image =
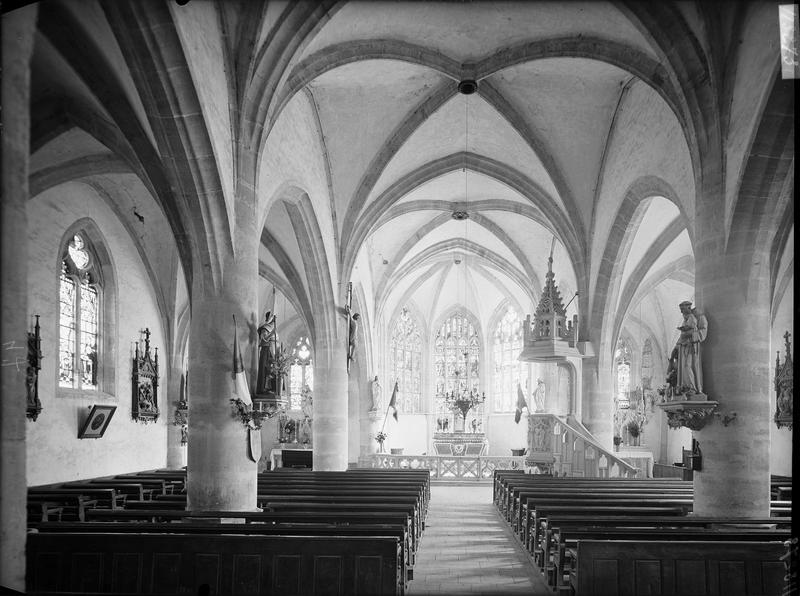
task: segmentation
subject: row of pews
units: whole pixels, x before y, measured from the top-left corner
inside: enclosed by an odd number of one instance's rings
[[[785,568],[781,560],[791,533],[791,500],[776,500],[777,495],[791,495],[791,478],[782,478],[772,487],[785,489],[780,493],[774,490],[770,517],[762,519],[712,518],[692,515],[693,482],[674,479],[593,479],[554,477],[507,470],[495,470],[493,499],[498,510],[544,575],[549,585],[561,595],[596,596],[611,594],[634,596],[640,594],[697,594],[777,595],[783,592]]]
[[[201,594],[252,595],[269,593],[287,595],[320,594],[364,595],[405,594],[412,576],[430,498],[430,476],[428,470],[397,470],[355,469],[344,472],[322,472],[283,468],[258,475],[257,511],[187,511],[186,470],[159,470],[28,488],[27,589],[32,594],[87,593],[146,594]]]

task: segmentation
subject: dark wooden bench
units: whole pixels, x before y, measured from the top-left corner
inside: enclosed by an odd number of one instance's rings
[[[113,488],[102,488],[93,486],[85,489],[71,488],[52,488],[32,487],[28,489],[28,496],[39,499],[43,497],[59,496],[68,497],[80,497],[86,500],[95,500],[100,507],[115,508],[123,506],[126,499],[126,495],[120,494]]]
[[[647,492],[636,489],[630,489],[618,492],[582,490],[573,492],[561,491],[521,492],[511,519],[511,526],[523,542],[527,542],[525,537],[529,535],[530,524],[536,503],[552,503],[559,500],[565,504],[570,504],[574,501],[595,501],[601,504],[611,505],[628,503],[632,505],[645,505],[649,504],[670,506],[679,505],[691,510],[693,503],[692,494],[679,491],[674,493],[666,491]]]
[[[288,536],[192,534],[49,533],[38,532],[27,536],[27,590],[28,594],[65,592],[80,593],[98,592],[134,594],[196,594],[206,585],[211,593],[235,596],[254,596],[264,594],[298,595],[319,593],[349,595],[356,594],[392,595],[404,593],[401,544],[397,536]]]
[[[693,516],[670,516],[666,517],[644,516],[627,516],[603,517],[580,515],[551,515],[540,522],[539,543],[534,545],[531,551],[536,553],[535,559],[548,561],[548,554],[553,551],[554,536],[558,536],[561,529],[572,530],[577,529],[634,529],[639,528],[656,529],[686,528],[726,529],[767,529],[772,528],[791,529],[791,520],[779,520],[780,524],[769,518],[754,519],[750,518],[717,518]]]
[[[394,519],[395,523],[373,520],[367,523],[332,523],[322,519],[316,520],[305,518],[290,521],[277,519],[273,519],[271,523],[218,523],[196,519],[189,523],[149,523],[144,526],[137,522],[101,522],[97,521],[85,522],[48,522],[37,525],[39,532],[75,533],[95,533],[102,532],[128,534],[132,533],[227,534],[246,534],[292,536],[396,536],[403,547],[403,576],[405,584],[413,578],[414,555],[410,551],[407,526],[400,519]]]
[[[169,509],[119,509],[115,510],[101,509],[93,509],[86,512],[87,522],[106,522],[137,523],[138,527],[148,524],[173,523],[182,527],[186,523],[205,523],[204,520],[214,520],[233,519],[240,520],[248,524],[278,525],[285,524],[317,524],[322,523],[338,526],[350,526],[364,524],[389,523],[403,526],[406,530],[407,549],[409,553],[409,565],[413,567],[416,557],[416,543],[413,539],[411,518],[405,513],[393,513],[384,511],[354,512],[299,511],[295,512],[280,511],[276,512],[252,511],[241,512],[231,511],[205,511],[201,512]]]
[[[571,572],[570,581],[576,596],[635,596],[646,594],[709,596],[714,595],[760,596],[779,595],[783,591],[785,570],[780,558],[786,549],[781,542],[728,542],[722,541],[696,542],[579,540],[576,554],[576,568]]]
[[[575,566],[571,554],[576,552],[578,542],[582,540],[615,541],[621,540],[654,542],[659,541],[698,541],[717,542],[722,541],[755,542],[784,541],[790,538],[791,533],[789,529],[777,529],[767,530],[754,528],[748,529],[723,530],[710,528],[693,527],[695,528],[582,528],[562,529],[555,539],[551,555],[545,570],[548,583],[563,593],[569,591],[569,574]]]
[[[584,506],[562,505],[544,506],[534,509],[534,516],[531,523],[531,544],[537,544],[540,540],[539,532],[543,521],[551,516],[568,515],[585,515],[599,518],[604,517],[684,517],[686,513],[685,507],[655,506],[640,506],[636,507],[603,505]]]

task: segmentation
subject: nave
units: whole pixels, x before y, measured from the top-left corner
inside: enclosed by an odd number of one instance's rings
[[[431,500],[427,518],[425,534],[420,546],[417,563],[409,590],[410,596],[470,594],[482,594],[542,596],[552,594],[539,571],[535,569],[528,555],[503,521],[492,503],[492,488],[490,484],[435,484],[431,485]]]

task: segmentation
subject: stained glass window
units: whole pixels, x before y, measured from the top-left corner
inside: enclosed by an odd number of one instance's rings
[[[405,307],[397,318],[391,335],[390,366],[392,373],[392,387],[395,380],[398,384],[397,405],[400,413],[417,413],[421,411],[421,360],[422,346],[419,328],[408,310]]]
[[[508,306],[505,314],[498,323],[494,333],[492,348],[493,368],[492,389],[495,412],[507,412],[514,411],[516,406],[516,389],[519,382],[524,388],[526,379],[523,375],[524,370],[523,363],[517,360],[522,349],[522,321],[513,306]]]
[[[99,323],[101,298],[98,281],[99,277],[89,245],[82,234],[76,233],[68,244],[62,256],[62,266],[59,282],[59,387],[93,390],[98,388],[99,336]]]
[[[642,352],[642,389],[648,390],[652,388],[653,363],[652,352],[652,343],[649,338],[644,341]]]
[[[444,395],[448,393],[474,390],[479,393],[480,385],[480,339],[474,326],[463,313],[456,313],[446,320],[438,331],[434,341],[434,366],[437,430],[453,431],[455,421],[453,413],[447,406]],[[483,404],[468,413],[467,425],[473,417],[480,428],[483,423]]]
[[[290,393],[290,408],[298,410],[302,408],[302,390],[304,386],[308,386],[312,391],[314,390],[312,354],[310,344],[307,337],[301,337],[295,344],[292,354],[293,358],[293,362],[290,367],[289,377]]]
[[[631,350],[628,344],[619,340],[615,354],[616,374],[616,392],[618,407],[624,409],[630,407],[629,393],[630,389],[631,361]]]

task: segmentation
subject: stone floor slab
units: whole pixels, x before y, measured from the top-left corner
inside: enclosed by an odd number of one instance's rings
[[[431,484],[431,497],[424,535],[419,548],[414,574],[407,593],[411,596],[436,595],[447,596],[483,594],[541,596],[553,594],[539,571],[533,565],[528,555],[501,518],[492,502],[492,485],[470,485],[450,486]]]

